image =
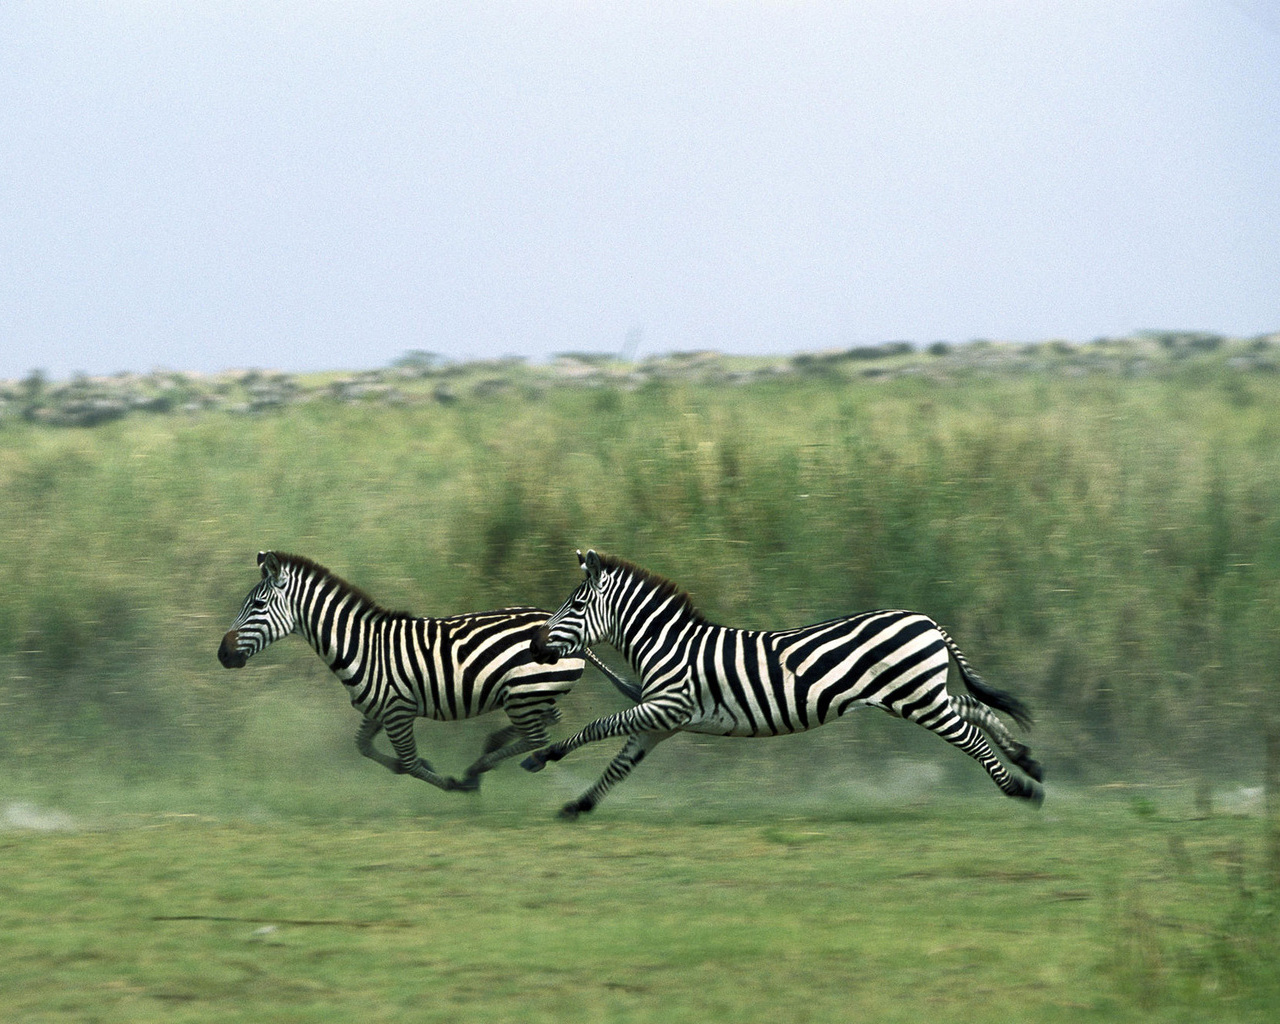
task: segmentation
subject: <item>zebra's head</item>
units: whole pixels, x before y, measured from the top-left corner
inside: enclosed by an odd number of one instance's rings
[[[288,593],[289,569],[276,552],[260,552],[257,559],[262,571],[262,580],[248,593],[238,617],[223,638],[218,650],[218,658],[225,668],[239,668],[244,666],[248,659],[275,641],[293,632],[295,625],[293,606]]]
[[[608,576],[599,555],[592,549],[584,556],[580,550],[576,553],[586,577],[569,598],[536,632],[531,645],[531,652],[535,661],[545,664],[555,663],[562,657],[576,654],[602,639],[608,631],[608,605],[604,598],[607,588]]]

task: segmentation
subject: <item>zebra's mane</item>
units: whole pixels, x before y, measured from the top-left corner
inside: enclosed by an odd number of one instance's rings
[[[280,560],[291,568],[302,570],[312,575],[332,582],[339,586],[341,590],[352,595],[358,600],[367,605],[375,612],[393,618],[417,618],[411,612],[391,610],[383,606],[364,590],[352,584],[323,565],[307,557],[278,551],[276,553]]]
[[[612,569],[621,571],[639,579],[655,590],[660,598],[675,597],[677,606],[688,619],[696,624],[707,624],[708,620],[694,606],[691,596],[671,580],[620,557],[598,553],[602,566],[607,570]]]

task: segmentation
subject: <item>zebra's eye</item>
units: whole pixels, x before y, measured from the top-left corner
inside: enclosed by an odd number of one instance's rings
[[[251,607],[255,610],[264,610],[267,606],[267,600],[260,598],[254,598],[251,602]]]

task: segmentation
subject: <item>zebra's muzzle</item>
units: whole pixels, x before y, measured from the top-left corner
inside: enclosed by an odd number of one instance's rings
[[[548,627],[544,625],[536,630],[531,645],[531,655],[535,661],[541,664],[554,664],[559,660],[560,654],[549,645],[550,632]]]
[[[248,660],[247,656],[236,648],[238,637],[237,631],[233,630],[225,634],[218,649],[217,655],[220,662],[225,668],[242,668]]]

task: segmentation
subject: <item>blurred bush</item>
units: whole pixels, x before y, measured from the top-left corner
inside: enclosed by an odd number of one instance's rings
[[[866,361],[837,354],[787,372],[688,380],[662,374],[549,385],[533,371],[507,366],[501,384],[424,402],[281,401],[253,411],[199,408],[177,415],[131,416],[76,430],[17,416],[0,423],[0,701],[0,756],[37,768],[67,760],[151,766],[203,758],[216,765],[259,714],[279,715],[280,701],[257,705],[252,697],[268,678],[316,678],[319,661],[296,640],[229,677],[213,651],[256,576],[255,552],[268,547],[308,554],[392,606],[431,615],[520,603],[555,607],[577,582],[575,547],[617,552],[679,582],[713,621],[778,628],[874,607],[916,608],[940,620],[987,679],[1026,698],[1038,712],[1037,752],[1058,778],[1103,780],[1119,776],[1255,776],[1261,769],[1259,720],[1275,705],[1280,537],[1280,377],[1234,363],[1232,348],[1159,338],[1157,348],[1175,352],[1157,372],[1094,372],[1086,354],[1020,350],[1014,368],[991,369],[992,349],[878,353],[895,371],[868,373]],[[811,763],[872,762],[922,747],[897,724],[866,716],[808,739]],[[726,743],[717,757],[793,761],[795,747]],[[335,719],[352,715],[333,680],[323,691],[289,682],[298,703],[327,702]],[[603,682],[575,691],[566,724],[599,713]]]

